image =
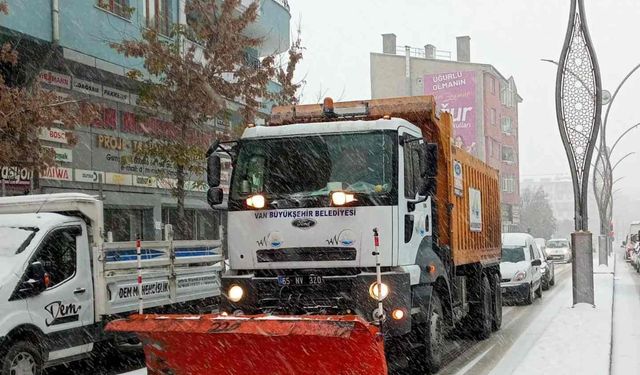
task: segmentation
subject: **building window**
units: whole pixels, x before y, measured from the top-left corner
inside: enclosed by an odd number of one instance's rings
[[[503,192],[510,193],[511,193],[515,192],[516,188],[515,179],[513,176],[506,176],[502,178],[502,185],[501,187]]]
[[[512,134],[512,120],[510,117],[506,116],[501,118],[501,128],[503,133],[508,134]]]
[[[209,210],[205,210],[185,209],[186,232],[183,236],[176,230],[177,226],[177,208],[173,207],[166,207],[162,209],[162,220],[164,224],[172,224],[174,231],[174,239],[179,240],[210,240],[219,239],[219,226],[221,222],[219,213]]]
[[[137,239],[146,240],[154,240],[154,232],[153,209],[108,208],[104,209],[105,230],[110,233],[114,241],[132,241]]]
[[[129,7],[129,0],[98,0],[97,5],[101,8],[122,17],[129,19],[134,8]]]
[[[491,125],[496,125],[496,110],[495,108],[491,108],[490,115],[490,121]]]
[[[501,151],[502,149],[502,161],[508,164],[514,164],[516,161],[516,157],[514,149],[512,147],[503,145]]]
[[[491,77],[491,92],[494,96],[496,93],[496,79],[493,77]]]
[[[501,104],[507,107],[514,107],[515,103],[515,93],[510,83],[505,83],[507,84],[501,84],[500,87],[500,98]]]
[[[172,17],[172,0],[145,0],[145,6],[144,11],[146,27],[153,29],[164,35],[169,35],[171,31]]]

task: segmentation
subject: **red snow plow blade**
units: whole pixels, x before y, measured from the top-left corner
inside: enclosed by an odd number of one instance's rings
[[[249,316],[231,317],[215,315],[134,315],[128,319],[111,322],[106,329],[112,331],[135,332],[143,342],[149,375],[171,374],[176,375],[198,374],[259,375],[309,375],[316,374],[387,375],[387,368],[382,337],[377,327],[355,316]]]

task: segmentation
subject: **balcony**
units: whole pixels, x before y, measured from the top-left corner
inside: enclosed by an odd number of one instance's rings
[[[290,46],[290,21],[291,15],[288,0],[261,0],[258,15],[256,22],[247,28],[247,36],[263,38],[263,43],[258,52],[259,56],[261,57],[276,53],[282,53],[287,51]],[[243,7],[251,4],[254,0],[242,0]]]

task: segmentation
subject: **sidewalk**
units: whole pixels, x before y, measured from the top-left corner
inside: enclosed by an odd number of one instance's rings
[[[610,266],[598,266],[597,256],[594,260],[594,275],[595,307],[585,304],[578,304],[572,308],[572,281],[563,284],[556,309],[552,307],[548,313],[554,315],[550,318],[540,319],[529,327],[521,337],[528,338],[526,352],[511,373],[520,375],[527,374],[563,374],[600,375],[609,373],[611,355],[614,278],[613,257],[608,258]],[[519,351],[517,341],[514,345],[514,351]]]
[[[613,338],[611,374],[616,375],[638,373],[640,366],[640,276],[632,266],[624,261],[620,250],[616,249],[617,259],[615,278],[615,284],[613,316]]]

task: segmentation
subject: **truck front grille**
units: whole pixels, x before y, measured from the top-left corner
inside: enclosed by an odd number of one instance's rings
[[[257,250],[257,259],[259,263],[276,262],[299,262],[322,261],[351,261],[356,259],[357,250],[354,248],[330,247],[305,247],[301,248],[267,249]]]

